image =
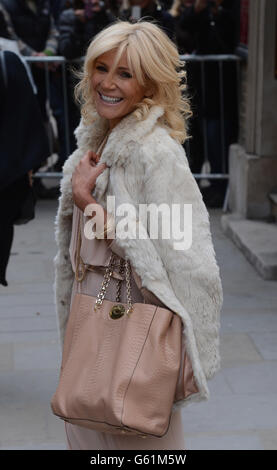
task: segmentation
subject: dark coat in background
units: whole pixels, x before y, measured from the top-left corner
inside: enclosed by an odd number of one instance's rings
[[[92,18],[84,22],[80,21],[75,15],[73,7],[65,10],[60,14],[59,25],[59,53],[68,59],[74,59],[85,55],[89,45],[94,36],[107,26],[116,20],[115,16],[108,10],[103,9],[93,14]]]
[[[7,83],[5,83],[2,67],[0,65],[0,100],[1,104],[0,111],[0,207],[1,215],[0,238],[0,283],[6,285],[5,276],[13,238],[13,225],[19,213],[21,205],[28,192],[28,171],[32,169],[37,170],[49,155],[48,141],[38,103],[24,66],[20,58],[14,53],[6,51],[4,54],[5,58],[7,77]]]
[[[37,12],[35,13],[28,5],[26,0],[1,0],[1,2],[8,12],[10,16],[16,35],[26,44],[26,51],[23,55],[31,55],[32,51],[42,52],[45,49],[51,50],[54,54],[56,52],[57,44],[57,31],[54,27],[54,20],[51,15],[50,0],[37,0]]]
[[[141,13],[141,17],[146,21],[155,22],[167,35],[171,40],[175,41],[175,20],[170,13],[164,10],[160,5],[154,2],[150,4],[145,8],[142,8]],[[123,20],[131,20],[132,8],[123,10],[119,16]]]
[[[191,169],[193,173],[200,173],[205,155],[208,159],[211,166],[211,173],[228,173],[228,153],[229,145],[237,140],[238,125],[237,68],[234,62],[223,62],[221,70],[219,62],[192,62],[188,61],[186,65],[188,80],[188,92],[190,97],[193,114],[190,124],[191,139],[188,152]],[[194,6],[183,6],[179,16],[176,21],[176,29],[178,46],[180,53],[193,53],[197,55],[205,55],[234,54],[236,45],[236,25],[234,11],[232,7],[232,3],[224,1],[215,15],[209,5],[201,13],[196,13]],[[212,193],[216,189],[223,198],[226,188],[226,180],[213,180],[212,185]],[[205,145],[204,128],[206,129],[207,137],[205,154]]]

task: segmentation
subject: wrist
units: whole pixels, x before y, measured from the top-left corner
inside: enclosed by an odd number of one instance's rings
[[[98,203],[96,201],[90,193],[84,192],[81,191],[77,197],[76,198],[76,204],[83,213],[84,213],[86,206],[88,206],[90,204],[94,204]]]

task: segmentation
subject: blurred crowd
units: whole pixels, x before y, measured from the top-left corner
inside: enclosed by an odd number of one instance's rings
[[[40,118],[44,129],[37,132],[38,139],[33,138],[32,151],[36,152],[36,163],[32,168],[34,172],[39,169],[53,150],[46,143],[46,139],[40,136],[43,131],[47,137],[54,134],[52,122],[50,116],[54,116],[58,135],[54,152],[58,154],[58,159],[51,169],[60,172],[66,159],[75,148],[74,130],[79,123],[80,115],[79,109],[74,99],[73,91],[77,78],[72,72],[72,63],[76,71],[81,65],[80,58],[84,56],[91,39],[101,30],[118,19],[135,22],[142,18],[147,21],[155,21],[177,45],[180,54],[202,55],[233,54],[236,48],[237,26],[237,7],[239,0],[0,0],[0,51],[4,40],[16,45],[19,55],[42,58],[60,55],[66,58],[67,99],[69,134],[69,144],[65,141],[65,112],[61,63],[49,62],[49,80],[47,80],[43,62],[38,60],[30,65],[35,88],[35,102],[28,91],[28,102],[26,102],[26,87],[31,85],[24,82],[22,64],[10,54],[7,63],[8,73],[13,79],[4,93],[3,72],[0,76],[0,92],[8,110],[13,99],[13,89],[17,86],[17,106],[23,113],[19,122],[19,112],[10,115],[14,121],[9,123],[4,114],[5,106],[0,111],[1,133],[12,137],[14,125],[21,125],[26,107],[34,107],[35,125],[31,117],[28,126],[34,131],[37,127]],[[228,172],[228,146],[237,139],[237,92],[236,65],[231,62],[223,64],[221,83],[218,62],[205,62],[204,67],[197,61],[191,62],[186,63],[188,88],[193,114],[189,127],[191,138],[184,145],[186,149],[192,173],[200,173],[204,163],[207,159],[212,173]],[[226,182],[222,180],[211,181],[210,187],[202,189],[203,198],[209,207],[221,207],[226,189]],[[15,167],[3,161],[2,156],[12,152],[8,143],[6,150],[1,139],[1,175],[8,175],[9,171],[14,173],[12,179],[26,176],[15,171]],[[35,179],[33,184],[38,198],[57,197],[57,190],[47,189],[40,179]],[[27,135],[21,132],[17,145],[18,158],[22,159],[22,148],[29,148],[26,143]],[[9,177],[4,176],[1,183],[2,196],[7,194]],[[34,140],[41,148],[35,151]],[[222,126],[222,111],[224,115],[224,130]],[[47,87],[51,94],[47,101]],[[7,262],[0,259],[0,267]]]

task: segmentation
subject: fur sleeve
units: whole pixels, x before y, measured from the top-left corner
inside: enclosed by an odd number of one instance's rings
[[[211,378],[220,367],[219,339],[220,315],[223,300],[222,287],[220,276],[210,231],[209,215],[203,201],[201,193],[191,172],[182,146],[169,137],[170,141],[166,145],[161,141],[155,145],[155,149],[152,153],[148,151],[145,157],[145,204],[166,204],[170,210],[170,214],[165,212],[165,226],[170,226],[170,238],[162,238],[161,224],[158,225],[158,238],[152,240],[155,247],[161,258],[173,290],[177,298],[187,311],[191,319],[201,362],[207,379]],[[192,210],[192,239],[191,246],[184,249],[176,249],[176,242],[181,242],[172,236],[172,221],[176,223],[176,212],[172,219],[172,204],[177,204],[180,210],[181,229],[184,221],[184,204],[191,204]],[[150,226],[147,222],[147,230],[151,239]],[[189,232],[189,227],[182,227]]]

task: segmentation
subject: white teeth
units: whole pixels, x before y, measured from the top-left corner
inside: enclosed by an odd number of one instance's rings
[[[100,92],[100,95],[104,102],[105,101],[111,103],[115,103],[120,101],[123,99],[121,98],[114,98],[103,95]]]

